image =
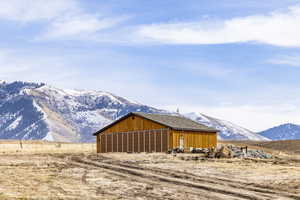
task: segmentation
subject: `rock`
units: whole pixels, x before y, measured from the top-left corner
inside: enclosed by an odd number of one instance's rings
[[[215,153],[215,157],[218,158],[253,158],[270,159],[274,157],[270,154],[266,153],[262,150],[252,150],[248,149],[248,147],[239,147],[232,145],[221,145],[223,146],[219,146]],[[208,155],[212,155],[211,153],[206,155],[209,157]]]
[[[227,147],[229,146],[221,146],[221,148],[217,150],[216,154],[215,155],[216,158],[232,158],[233,154],[232,150],[229,148]]]

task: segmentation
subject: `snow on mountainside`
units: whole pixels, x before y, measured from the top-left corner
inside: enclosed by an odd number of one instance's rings
[[[36,139],[60,141],[75,142],[86,142],[96,140],[91,134],[116,119],[125,115],[130,112],[163,113],[170,113],[170,112],[143,105],[106,92],[96,91],[89,91],[67,90],[57,88],[42,84],[19,82],[8,83],[4,81],[0,83],[0,139]],[[235,140],[247,139],[256,140],[267,140],[262,136],[258,135],[250,131],[226,121],[216,119],[203,115],[194,113],[186,115],[194,120],[220,130],[220,139]]]
[[[284,125],[277,126],[261,132],[259,134],[265,137],[269,138],[273,140],[300,140],[300,125],[290,124],[282,124]]]
[[[46,123],[43,120],[43,114],[37,111],[33,104],[33,99],[26,95],[24,95],[24,89],[35,89],[39,87],[43,86],[43,84],[16,82],[8,84],[3,81],[0,85],[0,139],[42,139],[47,134],[48,130]]]
[[[76,142],[80,141],[85,142],[94,140],[93,133],[114,120],[130,112],[137,112],[160,113],[165,111],[136,103],[106,92],[90,91],[63,90],[43,84],[39,84],[18,82],[12,83],[4,83],[0,84],[0,139],[40,139]]]
[[[47,115],[49,120],[60,117],[60,120],[56,120],[63,124],[64,124],[65,130],[75,133],[79,133],[80,141],[89,141],[93,140],[93,136],[91,134],[116,119],[130,112],[147,112],[151,113],[156,112],[163,112],[157,109],[132,102],[125,99],[106,92],[90,91],[63,90],[48,86],[44,86],[30,91],[29,94],[33,96],[36,102]],[[52,132],[58,132],[60,128],[54,127],[55,131]],[[56,124],[52,124],[51,128]],[[60,135],[64,133],[61,132]]]
[[[200,113],[187,113],[189,114],[185,114],[185,116],[193,120],[208,126],[216,129],[220,131],[218,135],[219,139],[224,140],[248,140],[261,141],[265,141],[269,140],[269,139],[239,126],[227,121],[214,118],[204,115]]]

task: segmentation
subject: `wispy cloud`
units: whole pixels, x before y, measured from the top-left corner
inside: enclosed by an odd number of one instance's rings
[[[62,19],[54,21],[48,28],[47,31],[39,38],[46,39],[82,39],[88,39],[87,37],[102,30],[108,29],[115,26],[127,18],[102,18],[97,18],[97,16],[91,15],[81,15],[79,16],[75,16]]]
[[[267,61],[267,63],[279,65],[291,66],[296,67],[300,67],[300,56],[294,56],[288,55],[290,56],[279,56],[274,58]]]
[[[39,22],[44,22],[45,28],[37,38],[38,39],[45,39],[49,40],[54,39],[76,39],[89,38],[90,35],[112,27],[127,19],[127,17],[119,16],[104,16],[100,13],[91,13],[83,9],[79,0],[53,0],[49,1],[39,0],[12,0],[8,1],[0,1],[0,20],[6,20],[15,21],[23,24],[27,24]]]
[[[273,12],[266,15],[258,15],[234,18],[227,20],[212,20],[192,22],[168,23],[145,25],[138,28],[137,33],[141,38],[150,41],[173,44],[220,44],[229,43],[252,42],[257,42],[280,46],[296,47],[300,47],[300,6],[289,7],[286,12]]]
[[[203,18],[200,21],[160,23],[146,24],[139,25],[127,24],[124,27],[118,26],[129,18],[126,16],[115,14],[106,15],[103,13],[87,11],[83,5],[84,1],[76,0],[53,0],[49,1],[39,0],[17,0],[3,1],[0,2],[0,20],[8,20],[26,24],[42,22],[42,28],[34,39],[43,40],[55,40],[59,39],[68,40],[91,40],[99,42],[106,42],[136,44],[154,43],[167,44],[221,44],[230,43],[253,42],[263,43],[280,46],[296,47],[300,47],[300,28],[300,6],[289,7],[286,12],[278,11],[263,15],[256,15],[245,17],[240,17],[224,20],[213,20],[209,18]]]
[[[39,0],[10,0],[8,1],[0,1],[0,19],[15,21],[26,23],[35,22],[43,20],[52,20],[58,17],[67,13],[72,13],[74,14],[80,12],[80,9],[77,0],[53,0],[49,1]]]

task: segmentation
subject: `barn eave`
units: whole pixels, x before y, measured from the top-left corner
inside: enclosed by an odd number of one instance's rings
[[[190,128],[171,126],[169,125],[160,121],[147,116],[151,115],[152,114],[140,113],[132,112],[120,118],[108,125],[104,127],[92,135],[96,136],[99,134],[100,134],[109,128],[113,126],[123,120],[129,117],[134,116],[138,116],[146,119],[164,126],[172,130],[180,131],[184,131],[201,132],[208,132],[215,133],[219,132],[218,130],[208,127],[204,125],[201,125],[204,128]],[[196,122],[192,121],[195,123],[198,123]],[[158,114],[155,115],[159,116]],[[199,126],[201,126],[200,125],[198,122]],[[172,117],[171,114],[170,117]],[[163,116],[162,114],[161,116]],[[173,117],[175,117],[174,115]]]

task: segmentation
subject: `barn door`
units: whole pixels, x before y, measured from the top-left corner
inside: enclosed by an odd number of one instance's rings
[[[180,136],[179,144],[179,148],[182,149],[184,149],[184,137],[182,136]]]

